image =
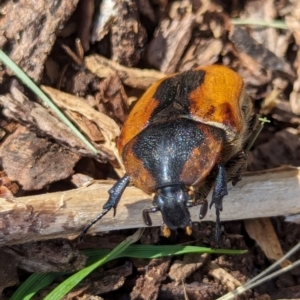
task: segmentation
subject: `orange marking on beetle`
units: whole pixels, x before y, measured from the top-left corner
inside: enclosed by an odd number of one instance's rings
[[[120,155],[122,152],[122,150],[125,145],[145,128],[147,127],[150,118],[155,108],[158,106],[159,102],[153,97],[158,87],[162,82],[168,78],[174,76],[172,75],[164,78],[154,83],[142,96],[137,102],[133,108],[124,124],[122,129],[121,134],[118,140],[118,148]]]
[[[163,225],[162,230],[162,232],[163,236],[167,238],[170,237],[171,233],[171,230],[165,225]]]
[[[223,136],[222,138],[223,131],[220,129],[211,127],[211,126],[199,123],[198,126],[199,130],[204,134],[204,142],[197,147],[193,149],[189,158],[186,162],[181,172],[180,177],[181,181],[186,183],[187,185],[196,186],[200,184],[207,176],[215,165],[221,155],[221,152],[223,144]]]
[[[188,235],[191,235],[192,233],[192,228],[189,226],[188,225],[185,229],[185,233]]]
[[[241,130],[243,123],[240,100],[243,89],[243,80],[238,74],[224,66],[214,65],[216,66],[200,67],[195,70],[201,70],[205,71],[204,82],[196,89],[190,93],[190,105],[191,117],[196,121],[212,124],[219,124],[219,127],[223,127],[230,132],[237,133]],[[231,119],[228,119],[228,112],[231,111]],[[212,111],[212,106],[216,107],[215,111]]]
[[[137,187],[149,194],[156,192],[156,183],[150,172],[144,167],[143,163],[144,162],[134,155],[134,150],[133,152],[132,148],[135,142],[135,139],[132,139],[123,149],[123,151],[122,156],[124,165],[126,169],[127,173],[129,173],[131,178],[132,183]]]

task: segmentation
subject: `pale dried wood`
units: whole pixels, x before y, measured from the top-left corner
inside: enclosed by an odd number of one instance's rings
[[[280,242],[270,218],[259,218],[261,219],[245,220],[244,222],[245,228],[250,237],[258,244],[265,254],[268,259],[276,261],[280,259],[284,254]],[[285,260],[280,264],[282,268],[286,267],[292,263],[288,260]]]
[[[102,181],[83,188],[63,192],[16,198],[12,200],[0,199],[0,245],[6,245],[62,237],[66,237],[70,235],[79,234],[85,225],[99,213],[108,196],[107,192],[112,185],[107,181]],[[243,180],[235,187],[229,186],[229,195],[225,197],[221,217],[222,221],[296,214],[300,212],[300,168],[281,168],[262,172],[245,174]],[[128,187],[122,197],[114,219],[111,211],[89,231],[95,232],[129,228],[145,227],[142,218],[142,209],[151,207],[151,197],[135,187]],[[153,226],[161,225],[161,213],[152,214]],[[192,221],[198,221],[199,207],[190,208]],[[207,215],[204,221],[214,221],[216,216],[213,208]]]
[[[110,60],[106,58],[99,55],[91,55],[85,57],[84,61],[87,69],[100,78],[106,78],[112,74],[116,72],[124,84],[134,88],[136,88],[144,90],[148,88],[156,81],[166,76],[164,73],[155,70],[132,68],[123,66],[116,62]]]

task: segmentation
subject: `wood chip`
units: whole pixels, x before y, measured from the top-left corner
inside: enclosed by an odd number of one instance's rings
[[[130,300],[138,300],[140,299],[147,300],[157,299],[158,294],[162,283],[166,278],[167,271],[169,267],[171,260],[169,256],[164,258],[156,259],[152,259],[149,264],[146,272],[144,276],[139,277],[137,281],[135,286],[130,294]]]
[[[85,294],[95,295],[107,293],[119,289],[124,284],[126,277],[132,274],[132,265],[130,262],[126,262],[126,263],[110,270],[102,271],[93,274],[93,276],[86,279],[81,282],[74,288],[72,290],[64,299],[77,299]]]
[[[179,69],[181,71],[187,71],[193,68],[198,66],[209,65],[216,63],[223,48],[222,42],[218,39],[196,39],[194,42],[186,52],[185,55],[181,61],[181,65]]]
[[[177,284],[181,283],[183,281],[189,276],[203,265],[209,256],[206,252],[205,254],[199,255],[201,254],[189,254],[184,256],[183,260],[175,260],[174,262],[171,266],[168,274],[171,279],[175,280]]]
[[[259,218],[261,219],[245,220],[244,222],[246,230],[250,237],[256,241],[256,242],[264,252],[267,257],[271,260],[278,260],[284,255],[279,241],[277,235],[269,218]],[[284,267],[290,264],[290,261],[286,260],[280,264]]]
[[[29,191],[42,189],[42,188],[51,183],[70,177],[73,172],[73,168],[79,159],[79,156],[67,149],[64,149],[57,144],[51,142],[44,138],[37,137],[35,133],[29,131],[24,127],[20,126],[19,129],[9,136],[0,147],[0,155],[2,158],[2,165],[11,181],[17,182],[23,189]]]
[[[216,264],[212,262],[209,265],[210,271],[209,269],[209,274],[219,281],[228,288],[229,291],[231,291],[242,285],[241,283],[230,274]]]
[[[90,48],[90,39],[91,33],[90,35],[94,13],[95,5],[94,0],[86,0],[84,1],[80,1],[78,5],[79,20],[78,25],[77,33],[84,51],[88,51]]]
[[[109,32],[118,15],[117,5],[117,1],[113,0],[103,0],[100,5],[99,9],[96,13],[94,18],[94,22],[92,31],[91,42],[94,43],[97,41],[101,41],[105,35]]]
[[[112,164],[115,168],[116,172],[121,176],[125,173],[122,164],[116,145],[116,138],[120,135],[120,131],[119,127],[113,119],[104,114],[99,112],[94,109],[83,99],[60,91],[46,86],[42,86],[42,89],[48,94],[58,107],[65,111],[66,115],[70,117],[74,123],[80,126],[81,130],[85,132],[87,136],[89,136],[92,140],[91,132],[91,128],[89,124],[95,125],[101,134],[104,138],[104,142],[96,146],[96,148],[107,154],[107,158]],[[86,118],[84,122],[82,122],[82,118]]]
[[[285,60],[285,59],[277,57],[274,53],[270,51],[262,45],[257,43],[245,30],[237,26],[232,26],[230,31],[229,38],[232,42],[239,53],[239,55],[246,55],[250,57],[253,61],[257,61],[262,67],[271,70],[272,72],[279,71],[283,72],[291,78],[295,78],[295,73],[291,67],[290,63]]]
[[[117,17],[114,22],[111,29],[111,40],[112,60],[126,66],[133,66],[137,65],[140,60],[141,56],[141,52],[140,50],[144,48],[146,41],[147,34],[139,19],[139,13],[137,9],[136,1],[132,0],[124,0],[116,2],[117,13]]]
[[[5,3],[1,3],[1,9],[10,13],[2,14],[0,21],[0,48],[3,49],[4,45],[11,45],[7,49],[11,50],[7,53],[14,62],[35,81],[39,82],[44,68],[44,64],[49,54],[56,39],[57,32],[69,18],[75,9],[79,0],[71,0],[51,1],[41,0],[37,1],[27,0],[16,1],[8,1]]]
[[[144,90],[148,88],[156,81],[166,76],[165,74],[155,70],[141,69],[125,67],[117,63],[110,60],[99,55],[92,55],[85,57],[85,67],[100,78],[106,78],[116,72],[123,83],[124,84],[134,88],[136,88]]]
[[[194,25],[195,17],[192,13],[190,4],[187,0],[181,3],[177,1],[172,4],[174,6],[179,6],[186,13],[182,14],[178,14],[171,19],[167,18],[162,20],[147,50],[147,59],[150,64],[164,73],[174,73],[184,51],[190,39]],[[176,12],[176,9],[172,10]]]
[[[2,248],[4,253],[10,254],[16,262],[17,267],[28,272],[42,273],[55,272],[62,272],[77,271],[85,267],[87,257],[81,253],[78,249],[74,248],[65,240],[60,239],[60,240],[47,241],[28,243]]]
[[[100,90],[97,98],[99,98],[99,105],[103,108],[98,110],[104,113],[109,116],[121,125],[123,124],[127,116],[129,108],[128,104],[127,97],[125,90],[119,77],[116,72],[100,82],[99,89]]]
[[[48,137],[55,140],[59,145],[68,145],[74,152],[84,156],[93,156],[93,154],[74,134],[66,125],[61,122],[54,116],[50,114],[48,110],[37,103],[31,101],[15,87],[11,87],[11,94],[4,95],[0,96],[0,103],[4,109],[3,108],[3,113],[7,118],[15,120],[28,127],[33,131],[37,132],[40,135]],[[102,158],[107,160],[104,154]]]
[[[2,294],[3,290],[8,287],[14,286],[20,283],[19,282],[19,281],[17,269],[17,264],[14,258],[11,254],[5,252],[2,247],[2,249],[0,249],[0,293]]]

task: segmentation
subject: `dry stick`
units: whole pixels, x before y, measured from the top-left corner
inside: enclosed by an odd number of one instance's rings
[[[108,191],[112,186],[112,182],[105,181],[95,183],[87,187],[61,192],[10,199],[0,199],[0,245],[8,245],[55,238],[61,238],[79,234],[86,224],[102,211],[102,207],[108,198]],[[224,198],[224,206],[221,215],[221,221],[234,220],[294,214],[300,213],[299,197],[300,193],[300,168],[280,168],[268,171],[245,174],[243,180],[234,187],[229,184],[229,195]],[[142,210],[152,206],[151,197],[135,187],[128,187],[125,191],[118,206],[115,219],[110,212],[100,221],[91,228],[88,233],[129,228],[145,227],[142,216]],[[161,215],[159,212],[151,215],[154,226],[162,225]],[[190,208],[191,217],[193,221],[199,221],[199,207]],[[204,221],[215,221],[215,211],[210,209]],[[210,194],[208,200],[212,199]]]

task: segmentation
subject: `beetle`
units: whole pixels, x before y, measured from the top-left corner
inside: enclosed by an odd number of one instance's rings
[[[142,214],[146,225],[153,225],[149,213],[161,212],[163,221],[163,232],[165,236],[170,235],[170,230],[181,228],[185,229],[186,233],[191,234],[192,224],[188,208],[197,205],[202,205],[199,216],[203,218],[207,210],[206,197],[211,189],[213,190],[210,208],[214,203],[216,211],[216,241],[220,234],[220,211],[222,211],[222,200],[227,193],[227,182],[231,180],[234,185],[241,179],[241,174],[246,164],[246,154],[244,150],[252,129],[253,117],[253,109],[251,99],[245,94],[243,79],[235,72],[227,67],[219,65],[210,65],[197,68],[168,76],[156,82],[146,91],[133,108],[123,126],[118,143],[118,149],[123,161],[126,171],[125,176],[118,180],[109,191],[109,198],[103,207],[103,212],[85,227],[82,234],[86,233],[88,229],[113,208],[114,213],[124,191],[130,182],[148,194],[154,194],[153,207],[144,210]]]

